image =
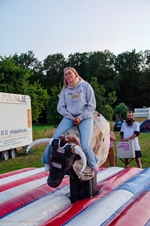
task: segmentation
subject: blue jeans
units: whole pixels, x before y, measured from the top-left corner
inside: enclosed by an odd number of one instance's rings
[[[90,146],[91,136],[92,138],[93,126],[93,117],[89,117],[89,118],[84,119],[81,121],[79,126],[77,127],[80,135],[81,148],[82,148],[84,152],[87,159],[88,163],[91,168],[93,168],[95,167],[97,162],[97,158],[94,153]],[[63,134],[71,128],[74,127],[74,123],[72,120],[65,118],[64,117],[58,126],[53,136],[53,138],[57,138]],[[47,145],[42,160],[43,163],[49,163],[50,153],[51,148],[50,145]]]

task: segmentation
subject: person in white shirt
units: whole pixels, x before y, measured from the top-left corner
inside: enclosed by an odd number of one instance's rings
[[[134,115],[133,111],[128,111],[127,113],[127,117],[126,121],[122,124],[121,131],[120,130],[121,141],[128,141],[133,139],[134,141],[135,154],[135,158],[137,165],[138,168],[142,168],[141,157],[142,156],[140,147],[139,143],[138,136],[140,132],[139,123],[135,122],[134,119]],[[128,161],[128,159],[124,159],[126,160],[127,163]]]

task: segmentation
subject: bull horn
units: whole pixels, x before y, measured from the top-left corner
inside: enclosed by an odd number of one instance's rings
[[[34,141],[28,146],[26,150],[27,154],[30,153],[30,148],[38,146],[38,147],[41,146],[49,144],[51,145],[51,143],[53,139],[54,138],[41,138],[43,139],[38,139]]]
[[[75,145],[77,146],[74,147],[74,151],[76,155],[77,154],[81,157],[82,161],[83,164],[81,169],[79,173],[79,176],[78,177],[80,178],[81,173],[85,170],[87,163],[86,157],[83,151],[80,146]]]

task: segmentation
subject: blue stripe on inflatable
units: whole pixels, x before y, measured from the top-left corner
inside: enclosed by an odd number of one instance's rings
[[[101,226],[105,226],[120,212],[125,208],[125,206],[129,205],[136,197],[140,196],[143,192],[150,191],[150,168],[147,168],[136,175],[123,184],[114,189],[114,191],[117,190],[125,190],[130,192],[134,194],[133,195],[127,202],[123,203],[121,207],[114,212],[108,219],[101,224]],[[150,224],[145,223],[147,224],[142,226],[149,226]]]
[[[150,180],[150,168],[146,168],[148,169],[145,169],[133,177],[123,184],[117,187],[115,190],[126,190],[134,194],[135,194],[141,190],[142,188],[143,190],[143,186],[147,186],[146,185]]]
[[[79,213],[74,217],[66,222],[64,225],[70,225],[74,226],[77,222],[82,223],[85,219],[85,215],[87,220],[86,225],[88,226],[92,215],[92,213],[94,217],[94,211],[96,211],[96,209],[101,209],[101,213],[97,216],[95,213],[95,219],[92,220],[94,225],[107,225],[110,220],[114,218],[127,204],[128,203],[132,201],[134,196],[136,196],[149,184],[150,178],[150,168],[146,168],[148,169],[143,170],[126,181],[125,181],[120,185],[114,189],[104,196],[99,198],[99,199],[94,200],[96,201]],[[105,214],[105,206],[104,208],[106,201],[109,211],[113,213],[107,214],[107,218],[104,219],[103,215]],[[114,204],[113,206],[112,204],[112,200],[114,200]],[[111,208],[113,209],[110,209],[109,205],[112,205]]]
[[[144,188],[142,192],[145,192],[150,191],[150,182],[149,180],[149,184]]]

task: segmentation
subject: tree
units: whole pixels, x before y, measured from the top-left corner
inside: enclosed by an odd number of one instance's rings
[[[60,92],[61,88],[61,85],[57,86],[53,86],[51,89],[51,94],[48,99],[47,115],[47,120],[49,125],[52,125],[57,126],[61,120],[62,118],[62,117],[57,111],[58,98],[59,98],[58,96]]]
[[[96,110],[101,113],[101,114],[105,117],[107,118],[105,119],[112,120],[114,110],[113,112],[113,110],[112,106],[116,101],[117,97],[116,96],[116,92],[114,91],[107,94],[109,95],[106,95],[106,88],[105,90],[104,86],[98,84],[97,79],[98,78],[92,77],[91,84],[93,88],[95,93],[96,103]]]
[[[3,92],[15,93],[22,94],[23,89],[21,88],[23,87],[27,84],[26,81],[30,78],[31,74],[31,72],[29,69],[23,68],[19,65],[16,65],[16,63],[11,57],[3,58],[1,56],[0,61],[0,91]]]
[[[12,58],[15,62],[17,66],[18,65],[22,68],[26,69],[30,69],[31,75],[29,78],[30,83],[32,83],[32,85],[35,81],[39,81],[39,82],[43,87],[44,82],[43,79],[44,77],[42,63],[37,59],[32,51],[28,51],[28,53],[23,53],[20,55],[15,54],[15,55],[12,56]]]
[[[67,66],[70,66],[75,68],[80,76],[84,79],[84,80],[89,81],[88,74],[88,60],[90,53],[85,53],[87,52],[82,53],[78,53],[78,52],[74,54],[70,54],[68,57],[67,62]]]
[[[143,53],[141,53],[143,57],[142,66],[142,72],[140,74],[139,79],[138,77],[139,83],[139,95],[137,99],[136,98],[135,107],[137,107],[148,106],[149,108],[150,104],[149,106],[150,100],[150,91],[149,87],[150,81],[150,50],[147,50]]]
[[[115,64],[115,68],[118,73],[115,78],[116,86],[116,90],[118,99],[118,103],[123,101],[131,108],[133,108],[135,102],[138,96],[140,95],[139,90],[140,83],[138,78],[139,78],[141,71],[141,64],[142,60],[141,53],[136,53],[134,49],[132,52],[127,52],[120,54],[116,57]]]
[[[88,66],[88,77],[91,81],[91,77],[97,77],[97,79],[98,83],[104,85],[105,89],[106,89],[106,93],[113,91],[115,87],[114,88],[115,81],[114,83],[114,78],[116,73],[114,69],[114,64],[116,56],[114,54],[107,50],[103,51],[105,52],[96,51],[98,52],[91,52],[89,56],[88,63],[87,68]]]
[[[42,84],[47,90],[49,95],[51,95],[51,87],[56,86],[58,86],[61,80],[61,84],[63,81],[63,70],[66,65],[65,59],[63,55],[61,54],[55,54],[53,55],[48,55],[46,59],[44,60],[43,67],[43,72],[44,74],[42,79],[43,83]]]
[[[114,113],[116,120],[121,120],[126,119],[126,116],[129,109],[127,105],[126,104],[122,102],[123,103],[118,104],[115,108]]]
[[[14,59],[10,57],[6,58],[1,58],[0,65],[0,91],[2,92],[13,93],[29,95],[31,97],[32,113],[32,120],[37,122],[38,120],[41,116],[42,111],[46,109],[47,103],[47,91],[41,87],[41,86],[38,81],[33,83],[34,84],[30,83],[29,79],[32,75],[32,70],[27,68],[23,68],[21,65],[17,64],[16,63]]]
[[[35,71],[39,70],[40,67],[41,69],[41,62],[37,61],[39,60],[37,59],[32,51],[28,51],[27,53],[23,53],[19,56],[16,54],[12,56],[12,58],[16,63],[16,64],[21,66],[22,68],[26,68],[35,70]]]
[[[24,87],[24,89],[23,93],[29,95],[31,99],[32,113],[32,121],[38,123],[39,120],[42,116],[42,112],[46,110],[47,110],[47,103],[48,97],[47,90],[42,88],[40,84],[38,82],[34,82],[34,84],[29,84],[28,82],[28,86]],[[46,120],[45,118],[45,122],[46,124]]]

